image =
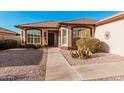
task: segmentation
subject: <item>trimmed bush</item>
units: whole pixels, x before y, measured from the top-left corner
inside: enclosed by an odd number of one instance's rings
[[[99,49],[99,51],[107,53],[109,53],[110,49],[109,45],[106,43],[102,41],[101,41],[100,45],[101,45]]]
[[[7,43],[7,48],[16,48],[17,44],[17,41],[15,40],[8,39],[6,40],[5,41],[6,45]]]
[[[4,40],[0,40],[0,50],[4,50],[7,49],[7,45]]]
[[[26,46],[19,43],[17,44],[17,48],[26,48]]]
[[[38,49],[42,47],[40,44],[28,44],[26,45],[21,45],[20,48],[25,48],[30,49],[31,48]]]
[[[7,49],[14,48],[17,46],[17,41],[15,40],[8,39],[6,40],[0,40],[0,49],[3,50]]]
[[[76,41],[82,38],[78,37],[76,38],[74,38],[73,43],[73,45],[76,45]]]
[[[37,45],[33,45],[35,46],[32,48],[37,49],[41,48],[41,45],[39,44],[35,44]]]
[[[89,49],[92,53],[95,53],[99,50],[100,46],[100,40],[96,38],[88,37],[84,38],[82,38],[76,41],[76,46],[77,44],[78,49],[85,47]]]
[[[26,47],[24,48],[28,48],[26,49],[30,48],[34,48],[34,45],[32,44],[28,44],[24,46]]]

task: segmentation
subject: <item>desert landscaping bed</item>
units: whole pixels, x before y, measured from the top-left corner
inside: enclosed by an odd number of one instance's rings
[[[62,54],[66,59],[71,66],[81,65],[90,64],[88,65],[93,64],[99,64],[106,63],[115,62],[119,62],[124,61],[124,57],[117,55],[106,53],[96,53],[90,56],[90,58],[86,59],[78,59],[72,58],[69,50],[60,50],[60,51]],[[119,81],[124,80],[124,75],[115,75],[117,76],[112,76],[108,77],[98,78],[90,80],[87,81]]]
[[[13,49],[2,51],[0,51],[0,80],[2,81],[7,80],[5,81],[12,80],[18,80],[16,81],[23,80],[45,80],[46,67],[47,57],[47,50],[46,48],[42,48],[40,49],[36,49],[38,50],[32,49]]]
[[[106,53],[96,53],[91,55],[90,58],[86,59],[78,59],[72,58],[69,50],[60,50],[60,51],[62,54],[64,56],[71,66],[76,65],[92,64],[94,64],[106,63],[113,62],[117,62],[124,61],[124,57],[117,55]]]

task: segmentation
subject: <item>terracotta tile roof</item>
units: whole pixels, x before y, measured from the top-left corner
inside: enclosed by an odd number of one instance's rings
[[[95,25],[98,20],[94,19],[85,18],[81,18],[79,19],[73,20],[61,22],[62,25],[62,23],[67,24],[92,24],[93,25],[94,23]]]
[[[19,28],[24,27],[58,27],[59,23],[63,21],[60,21],[56,20],[58,21],[53,21],[39,22],[26,24],[17,25],[15,26]]]
[[[20,33],[15,32],[5,28],[1,27],[0,28],[0,32],[4,33],[3,32],[5,33],[16,34],[18,35]]]

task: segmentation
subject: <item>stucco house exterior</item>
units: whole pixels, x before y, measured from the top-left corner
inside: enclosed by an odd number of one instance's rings
[[[59,47],[65,49],[77,48],[76,47],[75,42],[78,38],[87,37],[85,36],[90,36],[90,37],[95,35],[95,25],[98,20],[94,19],[90,19],[83,18],[74,20],[66,21],[51,21],[35,23],[26,24],[18,25],[15,26],[21,29],[21,36],[22,44],[26,45],[33,44],[39,44],[43,46],[54,46]]]
[[[43,46],[54,46],[59,47],[65,49],[71,49],[75,48],[75,41],[79,38],[85,37],[87,36],[91,37],[95,37],[106,43],[109,46],[105,48],[108,50],[109,53],[116,54],[124,56],[124,41],[123,43],[124,37],[124,12],[122,12],[120,13],[107,18],[100,20],[84,18],[74,20],[66,21],[51,21],[35,23],[25,24],[17,25],[15,26],[21,29],[21,36],[22,44],[26,45],[31,44],[40,44]]]
[[[17,40],[18,42],[22,41],[20,39],[20,34],[15,32],[2,27],[0,27],[0,40],[4,40],[9,39]]]
[[[96,24],[95,37],[100,39],[102,41],[106,42],[109,46],[109,53],[116,54],[124,56],[124,12],[122,12],[118,14],[112,16],[98,21]]]

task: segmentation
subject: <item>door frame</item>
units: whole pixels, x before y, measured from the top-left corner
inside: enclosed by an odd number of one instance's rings
[[[50,37],[49,39],[49,33],[53,33],[54,35],[54,43],[53,47],[57,47],[58,45],[58,31],[48,31],[48,47],[49,45],[49,41]]]

